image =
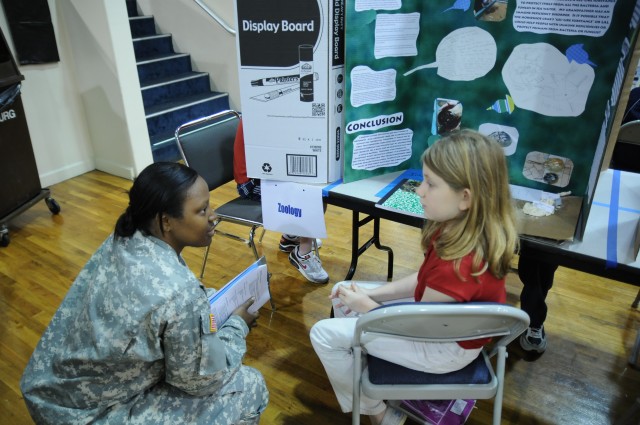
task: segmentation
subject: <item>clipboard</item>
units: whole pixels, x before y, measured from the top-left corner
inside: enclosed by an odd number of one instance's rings
[[[270,295],[268,283],[268,273],[265,256],[263,256],[226,284],[218,291],[209,296],[209,302],[211,314],[211,331],[214,332],[225,323],[235,309],[252,297],[256,300],[248,310],[250,313],[254,313],[266,303],[270,299]]]

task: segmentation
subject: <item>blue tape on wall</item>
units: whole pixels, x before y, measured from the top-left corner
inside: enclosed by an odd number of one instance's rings
[[[620,170],[613,170],[613,175],[611,189],[611,194],[609,210],[609,215],[607,237],[607,258],[605,268],[608,269],[617,267],[617,242],[618,220],[619,197],[620,187]]]

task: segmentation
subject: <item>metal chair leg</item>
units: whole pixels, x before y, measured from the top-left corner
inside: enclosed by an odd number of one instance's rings
[[[249,232],[249,237],[248,244],[251,249],[252,249],[255,259],[257,260],[260,258],[258,254],[254,239],[256,227],[254,225]]]
[[[352,418],[352,425],[360,425],[360,400],[361,388],[360,384],[362,365],[362,352],[360,347],[358,346],[353,347],[354,370],[353,379]]]
[[[312,248],[316,256],[316,257],[320,258],[319,255],[319,251],[318,247],[317,240],[316,238],[312,238]]]
[[[505,346],[500,346],[498,350],[496,366],[496,375],[498,378],[498,388],[495,396],[494,397],[493,420],[492,423],[494,425],[500,425],[501,421],[502,409],[503,396],[504,388],[504,379],[506,363],[506,358],[508,355]]]
[[[640,329],[638,329],[636,339],[629,358],[628,362],[633,368],[640,369]]]
[[[615,425],[630,425],[637,424],[637,421],[640,416],[640,397],[635,400],[633,405],[627,410],[622,418],[615,422]]]
[[[276,310],[276,306],[274,300],[273,302],[273,298],[271,290],[271,278],[272,274],[269,272],[267,276],[267,286],[269,293],[269,299],[272,311],[273,312],[277,311]]]
[[[207,262],[209,251],[211,244],[206,247],[204,257],[202,262],[202,266],[200,275],[200,279],[203,279],[205,270],[205,267]]]
[[[639,304],[640,300],[640,290],[639,290],[637,295],[633,303],[632,304],[632,308],[637,308]]]

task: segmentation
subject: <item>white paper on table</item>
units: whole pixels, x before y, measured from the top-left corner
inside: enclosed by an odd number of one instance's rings
[[[537,203],[544,199],[551,199],[555,200],[560,198],[560,195],[558,194],[547,192],[541,190],[524,187],[510,184],[510,190],[512,198],[534,203]]]
[[[249,299],[253,297],[255,301],[248,310],[250,313],[254,313],[270,299],[270,294],[268,286],[268,272],[265,257],[262,257],[229,282],[222,288],[209,297],[210,309],[218,329],[222,326],[236,308],[244,303]]]

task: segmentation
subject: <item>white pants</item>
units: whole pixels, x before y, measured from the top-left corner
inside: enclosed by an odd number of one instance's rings
[[[353,380],[353,337],[357,316],[346,318],[343,310],[334,306],[334,318],[321,320],[314,325],[310,332],[310,338],[313,346],[324,367],[343,412],[350,412],[352,408]],[[461,369],[473,361],[482,349],[465,350],[456,343],[430,343],[400,340],[381,337],[366,344],[365,348],[368,353],[376,357],[416,370],[431,373],[445,373]],[[384,401],[371,399],[361,394],[360,409],[362,414],[373,415],[380,413],[385,409]],[[383,282],[357,282],[359,286],[369,288],[384,284]],[[332,288],[335,292],[337,285],[347,284],[351,282],[339,282]],[[408,300],[395,300],[384,303],[399,302]]]

